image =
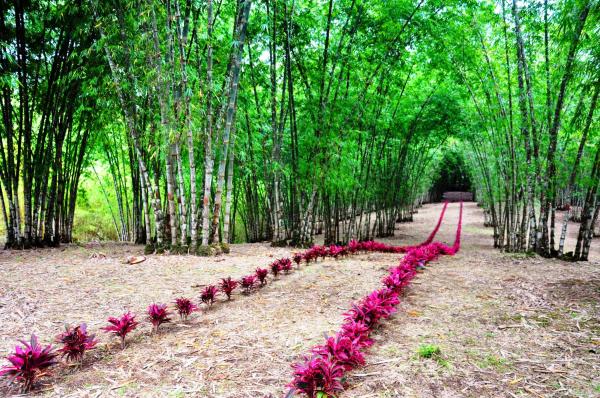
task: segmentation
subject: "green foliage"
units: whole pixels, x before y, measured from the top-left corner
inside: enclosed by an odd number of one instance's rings
[[[445,368],[449,368],[450,364],[447,359],[445,359],[439,346],[432,344],[422,344],[418,347],[417,354],[419,358],[435,360],[439,365]]]
[[[290,2],[271,0],[252,4],[246,42],[241,52],[242,68],[229,153],[234,155],[233,168],[226,166],[226,177],[233,172],[231,189],[229,242],[276,240],[275,244],[307,245],[321,229],[327,242],[393,234],[395,221],[433,190],[444,188],[438,182],[459,177],[473,189],[488,212],[506,213],[510,202],[520,215],[528,199],[525,187],[530,176],[535,203],[565,193],[581,143],[583,153],[570,194],[573,200],[585,200],[587,191],[597,185],[597,175],[591,172],[600,140],[597,115],[592,115],[587,142],[581,142],[599,77],[598,7],[594,2],[577,48],[560,120],[555,161],[561,167],[547,184],[551,137],[549,133],[568,54],[585,0],[549,1],[548,26],[549,64],[545,61],[544,2],[517,2],[530,80],[519,89],[515,19],[510,1],[406,0]],[[201,214],[208,142],[214,159],[208,217],[214,216],[219,164],[227,150],[222,139],[230,95],[232,59],[241,41],[235,25],[239,1],[213,2],[215,19],[211,38],[207,32],[207,2],[95,2],[72,7],[50,0],[27,3],[26,18],[30,70],[40,70],[39,90],[53,88],[45,59],[51,58],[62,29],[71,29],[77,46],[73,53],[73,69],[53,83],[62,90],[32,100],[35,147],[49,140],[37,128],[46,109],[74,104],[72,113],[56,120],[70,126],[64,145],[64,173],[71,175],[75,148],[81,142],[81,132],[90,132],[80,175],[73,173],[77,196],[72,238],[79,240],[135,240],[149,244],[147,251],[194,252],[189,231],[170,249],[171,241],[158,246],[148,241],[171,232],[168,224],[158,228],[160,221],[191,226],[191,187],[195,186],[197,214]],[[20,100],[15,48],[14,4],[1,7],[7,35],[2,38],[0,85],[16,105]],[[166,164],[180,160],[174,173],[175,219],[170,221]],[[228,251],[225,245],[197,248],[205,256]],[[45,176],[32,184],[51,183],[56,165],[48,163]],[[532,91],[525,117],[520,116],[519,97]],[[224,198],[219,220],[213,235],[224,236]],[[10,125],[17,131],[21,104],[13,109]],[[337,230],[332,225],[347,223],[356,216],[362,224]],[[281,217],[282,236],[273,237],[275,217]],[[212,85],[208,81],[208,47],[212,48]],[[147,169],[150,188],[144,187],[141,164]],[[525,137],[530,137],[535,154],[527,154]],[[62,93],[67,99],[60,104],[47,101]],[[56,145],[49,145],[47,160],[58,154]],[[151,196],[145,216],[142,190]],[[372,213],[377,225],[371,229],[364,226]],[[192,150],[196,175],[193,181],[190,163]],[[207,136],[210,115],[213,136]],[[1,181],[6,203],[6,181]],[[4,119],[0,131],[8,131]]]
[[[196,254],[200,256],[211,256],[215,254],[215,252],[211,246],[199,246],[196,251]]]
[[[83,178],[79,186],[78,196],[73,228],[73,237],[75,241],[84,241],[108,240],[117,241],[119,238],[113,218],[116,205],[116,201],[113,190],[107,189],[107,196],[104,196],[99,186],[98,179],[94,180],[92,175],[86,174]],[[110,185],[109,175],[104,174],[102,178],[104,184]]]
[[[417,353],[420,358],[432,359],[433,358],[439,357],[441,354],[441,350],[439,346],[431,344],[421,344],[418,348],[418,349]]]

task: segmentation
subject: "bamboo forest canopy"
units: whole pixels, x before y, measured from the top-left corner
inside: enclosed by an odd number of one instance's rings
[[[275,244],[309,245],[321,232],[326,243],[393,235],[396,221],[410,220],[413,212],[440,184],[438,177],[451,178],[459,162],[465,180],[483,206],[494,231],[494,246],[511,251],[534,250],[546,256],[563,255],[562,219],[556,220],[555,208],[581,207],[580,236],[573,258],[586,259],[592,224],[598,213],[597,190],[600,169],[600,139],[596,109],[600,85],[600,8],[597,0],[464,1],[430,0],[270,0],[24,1],[0,2],[0,84],[1,92],[0,189],[7,248],[25,248],[71,242],[79,229],[112,230],[113,238],[147,245],[147,250],[205,254],[226,249],[229,242],[270,240]]]

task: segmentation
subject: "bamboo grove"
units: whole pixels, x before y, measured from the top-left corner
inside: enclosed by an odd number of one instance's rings
[[[598,126],[596,109],[600,86],[600,67],[598,1],[570,1],[554,3],[545,1],[523,3],[513,0],[503,0],[495,4],[496,12],[492,19],[473,14],[473,23],[464,27],[468,39],[461,56],[451,60],[471,98],[470,105],[476,112],[475,121],[480,126],[469,135],[468,162],[488,213],[488,222],[494,229],[494,245],[509,251],[534,251],[543,256],[587,260],[595,222],[598,216],[597,192],[599,172],[600,142],[594,132]],[[574,251],[566,252],[565,243],[567,223],[570,218],[580,222],[577,242]],[[563,217],[557,220],[556,209],[566,210]]]
[[[596,107],[600,78],[598,67],[598,5],[596,0],[546,1],[334,0],[194,0],[24,1],[16,0],[0,4],[0,55],[2,106],[0,178],[7,247],[23,248],[71,242],[81,177],[108,170],[112,185],[96,187],[108,197],[114,193],[111,217],[118,239],[147,245],[147,251],[207,254],[227,250],[227,243],[269,241],[276,245],[308,246],[321,233],[326,244],[393,235],[397,221],[408,221],[443,171],[445,154],[451,152],[463,158],[472,184],[493,228],[495,246],[510,251],[534,251],[548,256],[564,254],[563,220],[556,220],[555,208],[574,209],[565,215],[581,222],[580,238],[573,257],[585,260],[598,207],[596,201],[600,162]]]

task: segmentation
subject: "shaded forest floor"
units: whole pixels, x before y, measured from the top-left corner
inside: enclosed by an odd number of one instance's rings
[[[170,302],[178,295],[198,297],[201,285],[217,282],[219,277],[239,277],[293,251],[261,244],[232,245],[231,255],[214,258],[179,256],[148,256],[147,261],[137,265],[122,264],[127,255],[141,254],[143,247],[111,244],[68,247],[27,252],[0,251],[0,353],[5,354],[13,348],[15,340],[35,331],[46,344],[62,329],[64,323],[86,322],[104,344],[91,353],[81,369],[61,367],[41,390],[42,395],[65,397],[141,396],[146,397],[281,397],[291,375],[290,364],[337,329],[351,302],[380,286],[380,280],[389,266],[398,264],[398,254],[364,254],[341,260],[323,260],[280,278],[248,297],[237,293],[231,303],[220,300],[213,308],[194,315],[187,324],[167,324],[160,335],[150,336],[150,326],[144,323],[134,332],[125,351],[119,350],[117,342],[99,331],[108,316],[121,314],[124,309],[130,309],[143,319],[146,306],[153,302]],[[377,341],[367,356],[367,366],[351,373],[343,397],[600,397],[600,249],[594,241],[590,262],[576,264],[536,257],[501,253],[491,248],[491,230],[483,228],[483,212],[472,203],[465,204],[462,251],[454,257],[441,257],[413,281],[403,300],[398,313],[373,335]],[[411,224],[399,224],[395,238],[383,240],[395,244],[412,244],[424,239],[435,223],[441,204],[423,206]],[[451,203],[437,239],[452,243],[459,207]],[[419,346],[433,344],[441,349],[441,356],[430,360],[418,357]],[[0,397],[16,391],[1,384]],[[575,225],[570,226],[568,246],[572,247]]]

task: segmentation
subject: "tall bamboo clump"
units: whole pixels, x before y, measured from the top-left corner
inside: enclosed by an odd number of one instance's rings
[[[494,245],[506,251],[521,252],[528,251],[549,257],[560,257],[577,260],[586,260],[595,212],[598,181],[593,163],[582,164],[597,102],[598,84],[597,51],[591,58],[584,54],[597,44],[585,35],[597,19],[597,3],[583,0],[573,11],[567,7],[549,12],[550,5],[545,0],[542,8],[525,13],[516,0],[509,4],[502,0],[499,24],[494,28],[503,40],[491,44],[491,37],[484,35],[485,24],[473,24],[468,28],[476,31],[469,52],[470,59],[455,62],[462,80],[469,91],[473,108],[479,120],[480,132],[472,137],[469,160],[494,230]],[[565,253],[565,236],[575,193],[584,196],[578,242],[574,252]],[[556,222],[556,207],[566,210],[559,228]],[[544,21],[540,29],[529,24],[531,18]],[[565,23],[570,28],[557,32],[556,25]],[[531,38],[531,44],[526,44],[525,35]],[[476,64],[483,64],[483,68],[476,69]]]

